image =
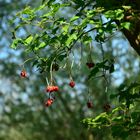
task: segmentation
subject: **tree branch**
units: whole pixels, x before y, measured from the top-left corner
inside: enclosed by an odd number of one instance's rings
[[[129,31],[125,29],[122,30],[122,31],[128,40],[133,49],[136,51],[139,56],[140,56],[140,37],[139,39],[140,34],[140,32],[138,36],[135,36],[135,33],[133,34]]]
[[[140,57],[140,17],[139,19],[140,14],[140,13],[135,16],[137,17],[133,17],[129,19],[129,23],[130,21],[133,25],[133,28],[131,30],[123,29],[122,31],[127,38],[133,48],[138,54]]]

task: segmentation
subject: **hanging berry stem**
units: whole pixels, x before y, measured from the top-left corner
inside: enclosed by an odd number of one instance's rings
[[[69,72],[69,76],[70,80],[73,80],[72,75],[71,67],[72,68],[70,65],[69,58],[69,52],[70,51],[66,50],[67,56],[67,67]]]
[[[90,56],[92,56],[92,42],[90,42],[89,45]]]
[[[23,66],[24,69],[24,64],[27,63],[27,62],[32,60],[33,59],[35,58],[33,57],[34,58],[29,58],[23,62],[20,66]]]
[[[51,63],[50,68],[50,85],[53,85],[53,64],[56,59],[56,57],[54,57]]]
[[[80,57],[79,66],[79,70],[82,63],[83,53],[82,41],[80,44]]]
[[[74,53],[72,51],[73,57],[73,59],[71,65],[71,70],[73,67],[75,58],[74,60]]]
[[[105,97],[107,101],[107,94],[106,94],[108,90],[108,87],[109,83],[106,77],[106,71],[103,65],[103,72],[102,70],[103,76],[103,77],[106,83],[105,92]],[[105,57],[105,56],[102,42],[100,41],[101,50],[102,56],[102,60],[104,63]],[[100,18],[101,22],[102,22],[102,18],[100,14]],[[103,24],[104,23],[102,23],[102,24]]]
[[[53,73],[52,68],[52,64],[51,62],[50,73],[50,85],[52,85],[53,81]]]
[[[46,79],[47,85],[49,85],[49,82],[47,76]]]

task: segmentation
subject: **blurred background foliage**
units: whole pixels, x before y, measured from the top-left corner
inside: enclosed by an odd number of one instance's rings
[[[77,68],[79,62],[75,60],[72,74],[73,72],[73,77],[76,83],[75,89],[71,89],[67,84],[69,83],[67,72],[63,71],[57,72],[55,76],[58,80],[58,85],[64,89],[57,94],[55,103],[49,108],[44,108],[44,102],[46,98],[45,91],[44,91],[46,84],[45,75],[41,74],[27,62],[25,66],[30,78],[26,79],[22,79],[19,75],[21,70],[20,64],[28,58],[23,52],[22,48],[17,50],[13,50],[9,48],[12,40],[12,36],[11,32],[13,28],[10,23],[10,21],[16,14],[16,12],[21,10],[27,5],[36,6],[41,3],[41,1],[25,0],[0,0],[0,63],[0,133],[0,139],[3,140],[40,140],[89,140],[114,140],[110,133],[110,129],[96,130],[98,129],[89,130],[82,125],[81,120],[87,117],[93,117],[104,111],[102,106],[108,101],[113,109],[119,103],[115,100],[110,100],[108,94],[106,100],[104,81],[104,79],[92,79],[90,83],[87,83],[83,74],[89,73],[89,70],[86,66]],[[133,81],[135,82],[140,80],[139,74],[140,62],[135,52],[131,48],[128,41],[126,39],[120,32],[116,32],[114,36],[104,43],[105,52],[105,56],[109,58],[113,56],[115,60],[115,72],[110,75],[109,94],[115,93],[118,86],[125,82],[126,85],[131,83]],[[99,62],[102,58],[99,44],[95,44],[93,50],[92,55],[94,62]],[[86,105],[89,96],[87,87],[90,87],[91,99],[94,105],[94,109],[88,109]],[[86,63],[89,53],[89,49],[85,47],[82,59],[82,63]],[[77,60],[80,59],[80,49],[74,49],[74,56]],[[135,140],[140,139],[136,136],[132,135],[127,139]],[[20,34],[25,34],[29,29],[23,28]],[[72,14],[73,10],[68,12]]]

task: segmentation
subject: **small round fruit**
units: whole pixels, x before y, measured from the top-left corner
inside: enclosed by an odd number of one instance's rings
[[[90,101],[87,102],[87,107],[89,108],[93,108],[93,103]]]
[[[69,86],[73,88],[75,86],[75,82],[74,81],[70,81]]]
[[[46,88],[46,92],[52,92],[52,86],[47,86]]]
[[[54,91],[58,91],[59,89],[59,87],[58,86],[54,86]]]
[[[22,78],[26,78],[27,76],[27,72],[24,70],[22,70],[20,74],[20,75]]]
[[[45,106],[48,107],[52,105],[53,103],[53,99],[50,99],[50,98],[45,101]]]
[[[89,67],[87,68],[92,68],[96,65],[92,62],[88,62],[85,64]]]

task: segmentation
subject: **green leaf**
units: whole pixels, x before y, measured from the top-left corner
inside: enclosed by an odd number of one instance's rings
[[[45,41],[44,43],[43,41],[39,46],[34,48],[35,52],[36,51],[40,49],[45,47],[46,45]]]
[[[92,37],[90,36],[84,35],[83,37],[83,41],[85,44],[89,44],[92,40]]]
[[[18,38],[14,39],[10,47],[14,49],[16,49],[18,44],[20,44],[18,43],[24,44],[24,41],[22,39]]]
[[[63,33],[64,34],[68,33],[69,25],[64,25],[62,29]]]
[[[124,10],[120,9],[116,9],[118,10],[109,10],[104,13],[105,17],[111,19],[113,19],[120,20],[124,18]]]
[[[89,79],[93,77],[99,72],[99,68],[98,67],[94,67],[91,71],[89,77]]]
[[[118,107],[112,110],[112,114],[114,114],[114,113],[119,111],[123,111],[122,107]]]
[[[60,62],[61,61],[65,58],[66,58],[67,55],[65,54],[61,55],[57,58]]]
[[[56,3],[52,5],[53,9],[53,13],[55,13],[59,10],[60,6],[60,3]]]
[[[16,49],[17,47],[17,41],[15,40],[14,39],[10,47],[13,49]]]
[[[49,5],[47,6],[51,6],[52,4],[55,0],[48,0],[47,4]]]
[[[33,38],[33,36],[31,35],[29,36],[25,39],[25,43],[28,45],[32,42]]]
[[[129,6],[123,6],[125,5],[121,6],[126,10],[129,10],[133,7]]]
[[[121,27],[122,27],[128,30],[130,29],[131,23],[129,22],[123,22],[122,24],[121,22]]]
[[[111,73],[115,72],[114,71],[114,64],[111,64],[109,71]]]
[[[95,121],[99,121],[100,118],[107,118],[108,116],[106,112],[102,113],[100,115],[96,116],[95,120],[94,118],[93,120]]]
[[[105,64],[109,61],[107,59],[103,61],[104,62],[98,63],[96,64],[98,68],[104,68]]]
[[[116,15],[115,15],[117,20],[120,20],[124,18],[124,10],[118,9],[116,10],[115,11]]]
[[[75,20],[79,19],[79,16],[75,16],[71,18],[70,21],[71,22],[75,21]]]
[[[114,118],[111,120],[115,122],[122,121],[123,121],[123,116],[119,116]]]
[[[77,39],[77,35],[75,33],[71,35],[70,35],[66,42],[66,46],[69,46],[73,41]]]
[[[32,14],[33,12],[33,11],[30,6],[27,6],[24,10],[23,8],[22,14]]]

